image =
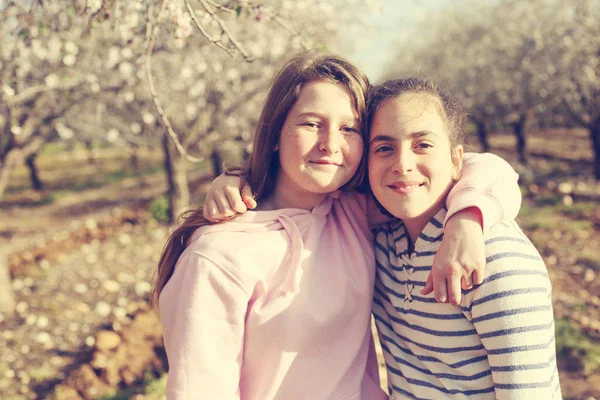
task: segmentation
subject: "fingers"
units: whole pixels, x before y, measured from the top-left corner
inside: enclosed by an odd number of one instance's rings
[[[437,302],[442,303],[446,303],[448,298],[448,296],[446,284],[446,279],[443,277],[439,277],[439,276],[433,278],[434,291],[434,295]]]
[[[427,280],[425,286],[420,292],[423,295],[427,295],[433,292],[434,288],[433,281],[432,272],[430,272],[427,278]]]
[[[468,290],[472,288],[473,286],[472,277],[470,276],[464,276],[464,274],[461,278],[461,288],[464,290]]]
[[[482,263],[479,268],[473,271],[472,276],[471,274],[473,284],[476,285],[480,285],[483,283],[485,274],[485,263]]]
[[[230,203],[226,195],[224,196],[215,196],[214,201],[216,204],[218,208],[219,215],[216,217],[226,218],[231,216],[235,214],[236,213],[230,205]]]
[[[214,222],[218,222],[221,220],[217,218],[218,212],[218,208],[216,204],[213,200],[207,200],[209,201],[205,201],[203,208],[203,217],[209,221]]]
[[[447,281],[448,289],[448,298],[450,303],[454,305],[458,305],[460,303],[462,295],[461,284],[462,277],[458,272],[457,274],[453,274],[449,277]]]
[[[212,198],[205,200],[203,208],[203,217],[211,222],[219,222],[226,218],[235,214],[235,211],[232,210],[227,199],[223,197],[213,196]]]
[[[248,209],[254,209],[257,205],[257,204],[254,198],[251,187],[247,184],[245,184],[242,188],[241,194],[243,202],[244,202]]]
[[[237,213],[243,213],[247,211],[247,208],[238,189],[229,187],[225,189],[225,196],[227,200],[229,208]]]

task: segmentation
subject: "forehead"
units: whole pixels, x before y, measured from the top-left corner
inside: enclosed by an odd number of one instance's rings
[[[306,112],[312,112],[326,114],[332,113],[339,115],[344,115],[354,118],[359,118],[354,107],[354,102],[350,92],[345,86],[326,80],[320,80],[311,81],[303,85],[300,90],[299,95],[292,108],[291,112],[301,113]]]
[[[439,135],[448,135],[447,125],[441,113],[441,105],[438,99],[428,94],[404,94],[397,97],[385,100],[376,111],[371,128],[371,138],[377,135],[383,134],[399,138],[416,132],[429,131],[433,132]]]

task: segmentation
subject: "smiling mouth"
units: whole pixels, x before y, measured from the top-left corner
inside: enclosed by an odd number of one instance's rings
[[[327,166],[336,166],[338,167],[342,165],[334,162],[328,161],[310,161],[310,163]]]
[[[398,183],[387,186],[395,192],[401,194],[407,194],[412,192],[416,190],[424,185],[424,183],[410,182],[412,183]]]

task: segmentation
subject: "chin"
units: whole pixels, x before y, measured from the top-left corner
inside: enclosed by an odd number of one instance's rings
[[[419,217],[426,211],[421,209],[407,208],[398,207],[398,202],[391,206],[386,206],[385,204],[381,203],[386,210],[395,217],[401,219],[413,219]]]

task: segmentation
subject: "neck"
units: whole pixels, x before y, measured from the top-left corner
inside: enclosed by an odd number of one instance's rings
[[[446,198],[444,196],[443,201],[437,203],[433,206],[420,215],[416,217],[412,218],[403,218],[402,220],[406,228],[408,234],[410,238],[410,244],[409,248],[410,252],[414,251],[414,247],[417,240],[419,236],[424,229],[437,212],[441,210],[444,204]]]
[[[287,208],[294,208],[307,210],[311,210],[325,198],[330,193],[306,193],[304,190],[291,188],[286,185],[278,179],[273,194],[263,201],[261,209],[264,210],[271,210]]]

